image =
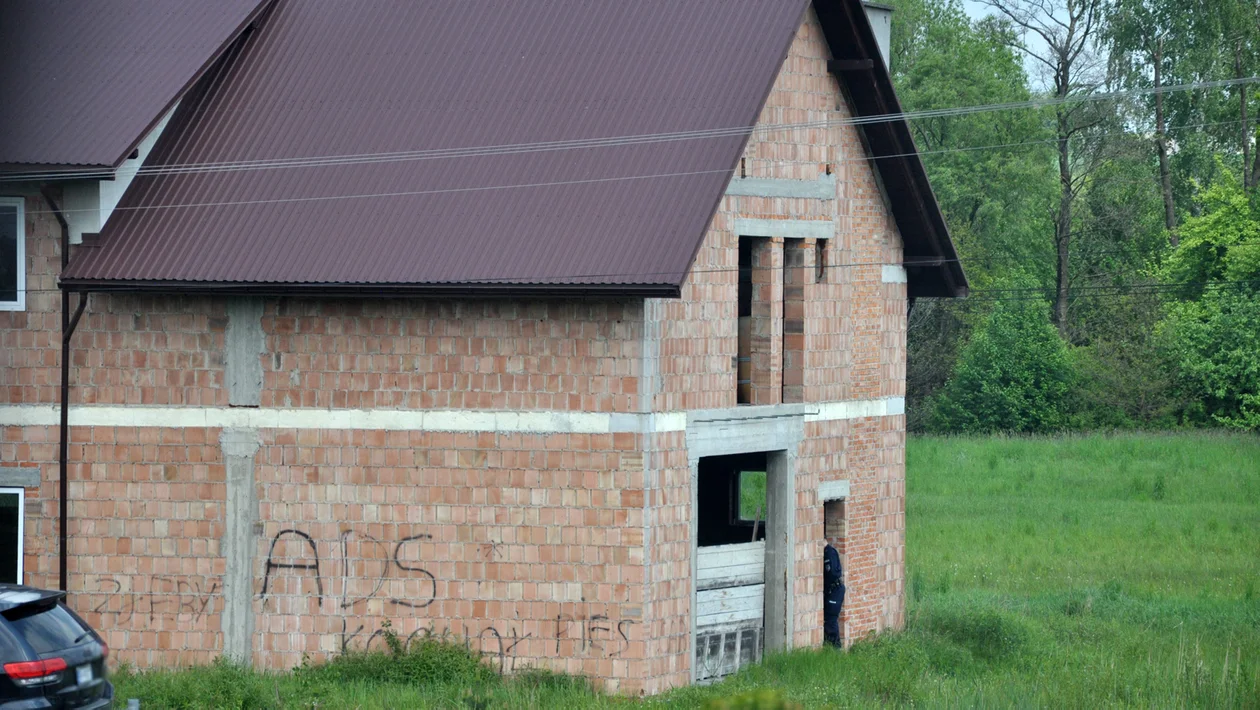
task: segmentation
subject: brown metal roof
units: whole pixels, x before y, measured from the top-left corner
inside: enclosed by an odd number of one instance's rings
[[[523,150],[522,145],[753,126],[805,11],[806,0],[636,0],[632,2],[465,0],[457,3],[348,0],[332,3],[277,0],[276,5],[186,98],[150,157],[149,165],[182,166],[248,161],[251,168],[138,176],[103,230],[99,248],[78,252],[62,281],[73,288],[278,293],[545,293],[606,292],[676,296],[742,150],[744,136],[559,149]],[[882,171],[894,202],[894,210],[911,259],[929,255],[940,263],[912,276],[914,295],[954,295],[965,286],[934,199],[916,156]],[[815,3],[836,55],[876,58],[868,78],[847,81],[861,115],[882,112],[897,103],[859,0],[820,0]],[[480,155],[386,157],[395,152],[457,150],[486,146],[517,146]],[[340,156],[323,164],[270,170],[256,162],[317,157]],[[903,121],[893,132],[914,149]],[[893,154],[886,140],[874,147]]]
[[[479,0],[444,2],[279,0],[257,28],[184,100],[148,161],[157,166],[542,143],[753,125],[803,16],[807,0],[637,0],[630,2]],[[676,294],[743,147],[743,134],[723,138],[421,160],[401,160],[315,167],[226,171],[138,177],[101,234],[101,248],[81,250],[64,277],[67,283],[143,281],[166,288],[282,284],[285,291],[381,286],[426,292],[461,283],[460,292],[523,287]]]
[[[242,28],[261,5],[258,0],[6,0],[0,13],[0,165],[113,166],[119,164],[186,87]]]

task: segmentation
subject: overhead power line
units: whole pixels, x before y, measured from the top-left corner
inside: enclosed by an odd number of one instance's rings
[[[1190,288],[1202,288],[1206,290],[1240,289],[1260,286],[1260,279],[1236,280],[1195,280],[1130,284],[1075,285],[1068,288],[1071,297],[1086,297],[1175,294]],[[1052,287],[1011,287],[1003,288],[971,289],[968,300],[990,302],[1053,301]],[[627,279],[675,275],[676,271],[657,272],[594,273],[573,275],[531,276],[528,283],[559,283],[583,279],[606,278],[626,279],[628,284],[636,283]],[[943,262],[957,262],[961,259],[944,260],[893,262],[856,262],[824,265],[825,270],[859,267],[934,265]],[[773,267],[722,267],[688,270],[687,275],[734,273],[741,271],[783,270],[783,266]],[[499,277],[469,280],[468,285],[524,282],[521,277],[505,276]],[[60,289],[28,289],[25,293],[60,293]],[[361,293],[370,295],[373,284],[363,284]],[[821,286],[836,285],[825,281]]]
[[[726,167],[707,170],[636,175],[561,181],[447,188],[438,188],[427,190],[363,193],[216,202],[202,202],[115,207],[113,212],[240,206],[395,197],[416,196],[531,188],[606,183],[610,182],[697,176],[732,172],[732,168]],[[882,159],[967,152],[982,150],[1051,144],[1057,141],[1051,139],[1017,142],[981,146],[969,146],[928,151],[915,151],[902,153],[839,159],[831,163],[868,162],[873,159]],[[1177,129],[1192,128],[1218,124],[1224,122],[1209,122],[1173,127]],[[62,207],[61,214],[96,211],[90,208],[76,210]],[[26,214],[52,214],[53,210],[28,210]],[[790,163],[795,161],[786,160],[762,161],[768,163]],[[1127,133],[1127,131],[1116,131],[1111,134]]]
[[[1260,82],[1260,77],[1244,78],[1183,84],[1068,97],[1047,97],[1021,101],[822,120],[810,122],[769,124],[597,138],[437,149],[199,163],[142,166],[135,173],[145,175],[154,175],[354,165],[362,164],[494,156],[550,151],[604,148],[680,141],[717,139],[786,131],[843,126],[861,126],[889,122],[967,115],[989,112],[1050,107],[1063,104],[1107,101],[1135,96],[1234,86]],[[110,171],[97,168],[70,170],[29,171],[0,176],[2,181],[21,181],[61,179],[98,175]]]

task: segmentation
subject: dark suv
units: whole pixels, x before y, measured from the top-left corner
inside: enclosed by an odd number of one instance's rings
[[[22,585],[0,584],[0,710],[31,710],[55,708],[79,708],[90,710],[112,707],[113,687],[104,677],[108,648],[100,636],[63,603],[65,592],[43,590]]]

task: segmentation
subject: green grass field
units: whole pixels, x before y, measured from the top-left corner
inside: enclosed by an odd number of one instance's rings
[[[945,707],[1147,707],[1260,708],[1260,437],[1216,434],[1129,434],[1055,439],[995,438],[912,439],[908,451],[907,553],[909,574],[908,630],[859,643],[847,654],[815,649],[777,656],[716,686],[683,689],[643,702],[590,693],[582,680],[533,673],[503,681],[456,649],[433,646],[401,658],[353,657],[290,674],[264,675],[223,666],[172,673],[119,674],[116,679],[120,698],[140,697],[144,707],[288,707],[293,708],[692,707],[755,689],[771,689],[806,707],[877,707],[891,705]]]

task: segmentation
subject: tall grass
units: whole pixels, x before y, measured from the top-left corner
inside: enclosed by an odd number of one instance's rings
[[[777,655],[715,686],[682,689],[643,701],[592,693],[584,680],[536,673],[501,680],[462,647],[430,642],[393,654],[353,655],[283,674],[250,673],[225,664],[182,672],[122,673],[116,678],[120,698],[141,697],[145,707],[214,708],[598,708],[638,706],[688,708],[735,697],[719,707],[776,707],[751,691],[767,691],[805,707],[1133,707],[1260,708],[1260,439],[1246,436],[1141,434],[1060,438],[927,438],[910,440],[907,456],[907,630],[861,641],[846,653],[820,649]]]

